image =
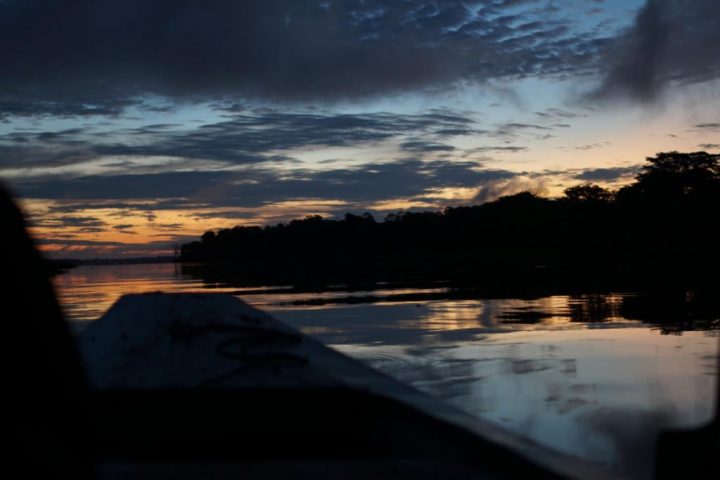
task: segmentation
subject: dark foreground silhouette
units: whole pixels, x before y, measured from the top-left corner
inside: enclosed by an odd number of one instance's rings
[[[0,240],[0,257],[6,278],[10,279],[0,290],[4,324],[3,348],[7,355],[4,384],[5,416],[3,424],[7,440],[5,450],[7,461],[5,467],[9,475],[19,478],[65,478],[82,479],[91,478],[91,452],[89,411],[89,393],[79,358],[48,278],[48,265],[39,255],[26,231],[23,216],[6,192],[0,186],[0,212],[4,227]]]
[[[547,199],[526,191],[477,206],[447,208],[442,212],[408,212],[389,215],[380,223],[367,213],[359,216],[348,214],[341,221],[314,216],[266,227],[240,227],[205,232],[200,240],[182,246],[180,261],[222,265],[232,268],[240,284],[290,284],[301,285],[387,281],[416,282],[449,281],[456,285],[474,285],[493,295],[567,291],[587,292],[603,290],[708,289],[720,266],[715,231],[720,212],[720,155],[703,152],[689,153],[668,152],[650,158],[633,183],[615,192],[590,184],[568,188],[561,199]]]

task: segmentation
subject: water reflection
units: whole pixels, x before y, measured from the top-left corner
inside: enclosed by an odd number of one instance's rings
[[[155,291],[212,291],[233,293],[340,350],[418,388],[441,397],[459,407],[554,448],[595,461],[639,479],[649,476],[657,430],[670,426],[691,428],[711,420],[715,385],[717,376],[718,302],[684,293],[673,295],[597,295],[555,296],[533,299],[478,299],[442,286],[398,290],[389,285],[371,286],[349,290],[339,287],[326,291],[303,292],[287,287],[241,287],[232,282],[186,275],[172,264],[150,265],[81,267],[55,279],[60,301],[77,328],[99,316],[122,294]]]
[[[624,329],[586,329],[507,332],[449,345],[439,342],[418,347],[395,347],[344,345],[340,349],[426,391],[439,395],[459,407],[555,448],[600,462],[639,478],[646,478],[651,462],[656,434],[661,428],[699,426],[710,420],[711,416],[715,370],[708,361],[707,352],[715,349],[715,339],[700,332],[693,332],[682,337],[662,336],[646,328],[629,327]]]

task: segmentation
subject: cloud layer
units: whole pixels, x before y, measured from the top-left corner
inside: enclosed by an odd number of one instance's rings
[[[237,95],[284,101],[327,101],[362,98],[429,88],[447,89],[465,82],[480,82],[498,78],[558,74],[586,70],[605,39],[595,34],[571,30],[560,9],[543,0],[465,2],[460,0],[428,1],[335,0],[331,1],[289,0],[182,0],[64,0],[7,0],[0,3],[0,105],[6,114],[117,114],[138,96],[153,94],[176,98],[218,98]]]
[[[463,85],[539,76],[580,77],[591,75],[603,79],[594,97],[628,97],[645,101],[652,100],[671,82],[689,83],[720,77],[720,4],[715,0],[647,0],[630,28],[619,35],[608,21],[595,23],[579,19],[602,13],[602,2],[588,1],[583,12],[577,2],[537,0],[434,1],[332,0],[202,0],[121,0],[6,0],[0,3],[0,115],[116,115],[151,94],[176,100],[244,98],[297,103],[354,100],[415,91],[446,90]]]

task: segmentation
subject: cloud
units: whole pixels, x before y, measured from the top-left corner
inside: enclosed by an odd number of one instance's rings
[[[449,152],[454,151],[456,147],[447,144],[434,142],[430,142],[419,140],[411,140],[401,144],[401,149],[409,152],[426,153]]]
[[[605,76],[600,86],[594,93],[595,98],[628,98],[644,102],[655,101],[663,90],[672,83],[692,83],[720,77],[720,3],[716,0],[648,0],[638,13],[632,27],[614,42],[613,46],[607,49]]]
[[[589,169],[577,174],[574,178],[585,181],[600,181],[611,182],[631,178],[635,176],[639,172],[640,168],[639,166],[633,166],[629,167],[599,168],[593,169]]]
[[[514,130],[532,129],[539,130],[552,130],[549,127],[540,125],[533,124],[513,123],[509,123],[502,126],[501,129],[505,131]]]
[[[309,0],[208,0],[201,2],[117,0],[4,0],[0,7],[0,108],[6,115],[113,115],[148,95],[187,100],[237,98],[257,98],[290,102],[313,102],[363,98],[428,89],[447,89],[470,82],[584,71],[606,40],[590,33],[570,32],[571,21],[559,10],[537,14],[546,2],[540,0],[470,3],[459,0],[391,2],[376,0],[341,0],[323,3]]]
[[[528,147],[516,146],[484,146],[482,147],[478,147],[466,150],[466,156],[476,153],[501,152],[515,153],[517,152],[526,151]]]
[[[111,215],[120,218],[137,216],[146,217],[155,210],[165,210],[194,208],[199,205],[189,203],[179,198],[174,198],[159,200],[142,201],[124,200],[119,201],[113,200],[102,200],[96,199],[92,202],[87,202],[83,199],[59,198],[46,208],[47,213],[53,216],[62,215],[95,210],[112,210],[116,212]]]
[[[61,238],[43,239],[41,238],[37,240],[37,244],[44,245],[51,244],[62,245],[68,247],[72,246],[87,247],[124,247],[128,245],[122,242],[112,241],[81,240],[73,239],[65,239]]]
[[[112,228],[117,230],[121,232],[122,233],[132,234],[136,234],[137,233],[131,230],[131,229],[135,227],[135,225],[129,224],[117,224],[112,226]]]
[[[126,160],[104,166],[139,172],[140,167],[146,172],[167,168],[164,162],[154,164],[146,159],[136,165],[133,157],[157,157],[193,160],[186,168],[203,168],[198,159],[237,165],[249,165],[268,161],[291,162],[290,158],[271,154],[275,152],[313,146],[344,147],[375,143],[404,135],[430,137],[441,139],[477,132],[472,118],[442,110],[432,110],[421,114],[368,113],[364,114],[290,113],[272,111],[252,112],[234,115],[228,120],[204,125],[192,129],[172,124],[148,125],[134,128],[93,130],[88,128],[78,128],[47,132],[17,131],[0,137],[0,168],[54,167],[85,163],[101,157],[111,157]],[[451,150],[450,146],[415,139],[404,143],[403,148],[410,151]]]
[[[488,181],[481,185],[478,192],[472,200],[472,203],[479,204],[490,202],[502,197],[528,191],[540,195],[544,193],[546,188],[542,179],[535,179],[518,175],[517,177],[511,178],[502,178]]]
[[[427,198],[428,209],[439,203],[433,193],[444,189],[473,188],[488,181],[513,177],[515,173],[484,167],[478,160],[463,159],[465,153],[516,152],[523,148],[510,145],[463,149],[444,142],[452,138],[479,132],[476,119],[446,110],[432,110],[416,114],[365,113],[349,114],[321,112],[280,112],[268,109],[245,109],[223,121],[192,127],[170,124],[151,124],[134,127],[107,126],[64,129],[53,131],[19,130],[0,136],[0,171],[13,173],[12,184],[19,194],[47,206],[43,213],[61,227],[79,224],[71,217],[83,217],[100,210],[104,219],[114,218],[120,225],[85,225],[81,228],[133,233],[128,219],[142,217],[153,223],[162,211],[195,212],[218,218],[255,221],[292,212],[302,216],[300,201],[312,212],[315,204],[323,212],[352,208],[362,209],[399,198]],[[301,162],[286,155],[334,148],[353,149],[335,163]],[[357,166],[352,154],[371,151],[374,157]],[[277,213],[269,213],[270,206],[276,206]],[[67,225],[60,218],[68,218]]]
[[[97,227],[104,226],[105,222],[99,219],[92,217],[81,217],[66,216],[58,218],[61,223],[66,226],[85,227]]]
[[[63,230],[70,229],[75,233],[98,233],[103,231],[107,225],[104,221],[98,218],[89,216],[84,216],[65,215],[61,216],[48,218],[31,218],[31,223],[33,227],[54,230]]]
[[[571,126],[567,124],[556,124],[544,125],[525,123],[518,123],[507,123],[500,125],[493,131],[486,133],[490,136],[508,140],[523,137],[527,137],[535,139],[546,139],[554,136],[549,133],[557,128],[566,128]]]
[[[585,151],[595,149],[606,147],[611,143],[607,141],[603,141],[605,142],[598,142],[590,144],[581,145],[574,147],[577,150]]]
[[[65,216],[56,217],[52,219],[47,219],[40,222],[34,222],[35,226],[39,226],[52,228],[63,227],[74,227],[78,228],[95,227],[101,227],[106,225],[106,223],[98,218],[94,217],[69,215],[63,215]]]
[[[409,159],[386,163],[369,163],[360,167],[315,171],[302,170],[281,177],[274,169],[256,167],[234,173],[222,171],[212,172],[164,172],[148,174],[76,177],[58,181],[54,179],[18,181],[14,185],[15,190],[27,198],[58,200],[67,199],[99,201],[107,209],[109,200],[124,203],[145,199],[174,200],[173,208],[192,202],[194,206],[257,207],[270,203],[305,198],[340,200],[351,203],[370,203],[391,198],[415,196],[429,190],[446,187],[470,187],[487,181],[514,177],[513,173],[501,170],[481,169],[478,163],[440,160],[426,161]]]
[[[549,108],[543,111],[535,112],[535,115],[542,118],[551,119],[564,119],[579,118],[588,117],[587,113],[583,113],[575,112],[558,108]]]
[[[220,184],[228,176],[227,172],[162,172],[150,174],[127,174],[102,176],[98,175],[83,176],[72,178],[50,178],[19,180],[13,183],[14,189],[21,195],[27,198],[52,199],[122,200],[183,198],[196,192],[202,188]]]

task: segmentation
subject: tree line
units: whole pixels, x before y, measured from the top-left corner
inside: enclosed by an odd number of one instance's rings
[[[379,222],[369,212],[362,215],[347,214],[341,220],[312,216],[266,227],[244,226],[205,232],[199,240],[181,246],[180,261],[230,266],[237,277],[249,284],[271,283],[316,284],[391,281],[423,282],[440,280],[483,286],[490,290],[649,289],[668,286],[703,288],[710,285],[719,268],[716,231],[720,210],[720,155],[703,152],[685,153],[669,152],[650,157],[632,183],[614,191],[590,183],[567,188],[561,198],[545,198],[526,191],[479,205],[451,207],[438,211],[392,213]]]

